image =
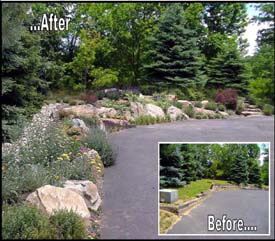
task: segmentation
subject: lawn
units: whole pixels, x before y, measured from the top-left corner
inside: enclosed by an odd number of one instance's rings
[[[163,210],[159,210],[160,220],[160,233],[162,234],[166,233],[171,226],[173,224],[177,221],[178,217],[178,216],[170,212]]]
[[[183,187],[177,188],[178,192],[178,199],[183,200],[181,201],[186,201],[196,197],[196,195],[202,192],[204,192],[210,189],[212,183],[213,184],[229,184],[229,182],[227,181],[222,180],[206,179],[202,179],[200,180],[194,181],[189,184],[188,184]]]

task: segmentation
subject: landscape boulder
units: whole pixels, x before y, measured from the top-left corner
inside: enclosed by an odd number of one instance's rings
[[[183,112],[178,108],[174,106],[170,106],[167,110],[167,114],[169,115],[171,120],[173,121],[177,120],[183,116]]]
[[[136,118],[140,116],[145,115],[145,110],[142,104],[138,102],[131,102],[130,104],[131,110],[133,114],[133,117]]]
[[[96,112],[99,117],[106,118],[115,118],[117,114],[117,112],[114,108],[100,107],[101,108],[97,108],[96,111]]]
[[[65,209],[69,211],[70,210],[74,211],[82,217],[86,219],[90,217],[90,213],[83,197],[78,193],[69,189],[65,188],[57,187],[50,185],[46,185],[39,188],[27,196],[26,201],[36,206],[43,211],[51,215],[56,211],[63,210]]]
[[[204,107],[210,102],[208,100],[204,100],[202,101],[201,102],[202,108],[206,108]]]
[[[63,103],[56,103],[54,104],[50,104],[42,106],[42,107],[39,114],[38,112],[35,116],[34,114],[33,120],[35,121],[36,116],[37,114],[41,116],[41,115],[48,118],[53,120],[57,120],[59,117],[59,110],[65,108],[69,106],[69,104]]]
[[[78,118],[73,118],[72,120],[73,124],[73,128],[78,128],[83,129],[81,130],[85,133],[88,133],[89,131],[89,129],[86,125],[84,121]]]
[[[193,107],[195,106],[189,101],[185,100],[178,100],[177,102],[181,104],[182,106],[182,108],[186,108],[190,106]]]
[[[67,180],[64,184],[64,188],[72,191],[75,192],[83,197],[88,208],[88,209],[93,210],[98,210],[102,202],[100,195],[99,195],[97,186],[92,182],[88,180]]]
[[[87,117],[93,117],[97,116],[97,108],[90,104],[85,104],[87,105],[80,105],[72,106],[65,108],[63,108],[63,111],[69,113],[67,114],[72,113],[77,116],[80,117],[82,116]]]
[[[176,95],[168,94],[170,95],[166,95],[167,100],[172,101],[176,101],[177,99]]]
[[[128,111],[126,111],[123,113],[124,117],[125,120],[128,121],[133,121],[134,120],[133,116],[132,116],[130,111],[126,110]]]
[[[146,104],[145,107],[145,115],[147,115],[157,118],[155,117],[159,117],[164,118],[165,116],[165,114],[161,107],[157,106],[153,104]]]

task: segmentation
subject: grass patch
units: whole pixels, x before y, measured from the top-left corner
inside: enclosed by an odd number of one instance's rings
[[[160,233],[162,234],[166,233],[171,226],[172,225],[177,221],[178,217],[178,216],[170,212],[163,210],[159,210],[160,220],[159,218],[160,224]]]
[[[202,179],[200,180],[194,181],[189,184],[188,184],[183,187],[177,188],[178,192],[178,198],[182,200],[182,201],[186,201],[195,198],[199,193],[204,192],[209,190],[211,186],[211,184],[229,184],[229,182],[227,181],[222,180],[206,179]]]

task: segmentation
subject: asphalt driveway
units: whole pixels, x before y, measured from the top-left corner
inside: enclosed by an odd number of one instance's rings
[[[178,122],[145,126],[124,130],[112,134],[108,137],[117,153],[117,160],[114,166],[105,169],[104,186],[103,188],[104,192],[103,215],[101,237],[104,239],[153,239],[161,238],[158,235],[158,141],[167,142],[175,141],[184,142],[272,142],[271,146],[272,150],[271,154],[271,169],[274,170],[273,154],[274,152],[274,117],[245,117],[241,118],[206,120],[189,120]],[[274,213],[274,200],[272,199],[271,213]],[[274,217],[272,217],[272,222],[271,227],[274,227]],[[274,189],[270,196],[274,196]],[[271,182],[274,183],[273,175]]]
[[[269,192],[261,190],[235,190],[233,191],[228,191],[214,192],[211,196],[196,207],[187,215],[182,217],[182,219],[173,226],[168,232],[168,234],[242,234],[268,234],[268,216],[269,210],[268,206],[269,200]],[[214,229],[215,222],[213,220],[222,219],[223,215],[226,215],[224,226],[219,226],[219,231]],[[249,230],[244,231],[242,226],[238,231],[237,219],[238,221],[240,218],[245,226],[253,227],[253,230]],[[233,230],[234,219],[236,220],[235,231]],[[208,215],[213,215],[213,216],[208,223]],[[229,217],[230,221],[226,221]]]

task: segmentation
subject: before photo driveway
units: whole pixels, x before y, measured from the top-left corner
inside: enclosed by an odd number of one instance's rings
[[[268,216],[269,210],[268,206],[269,202],[269,192],[262,190],[233,190],[229,191],[214,192],[211,197],[208,198],[191,211],[188,215],[182,217],[180,221],[175,224],[168,232],[168,234],[219,234],[223,233],[228,234],[268,234]],[[238,230],[229,232],[223,231],[208,231],[207,215],[214,215],[215,219],[221,219],[224,214],[228,215],[226,218],[235,219],[242,219],[244,226],[256,227],[256,231],[238,231]],[[228,223],[228,227],[232,230],[233,224],[231,228]]]
[[[271,142],[271,169],[274,170],[274,145],[273,141],[274,137],[274,117],[239,117],[239,118],[204,120],[187,120],[178,122],[137,127],[110,134],[109,138],[117,155],[116,162],[114,166],[105,169],[104,182],[104,189],[103,218],[102,223],[101,238],[106,239],[154,239],[161,238],[158,234],[158,142],[171,142],[175,141],[182,142]],[[274,213],[274,200],[271,203],[271,213]],[[274,227],[274,216],[272,219],[271,227]],[[272,187],[271,196],[274,196],[274,191]],[[274,183],[273,175],[270,182]],[[274,231],[272,228],[272,237]]]

